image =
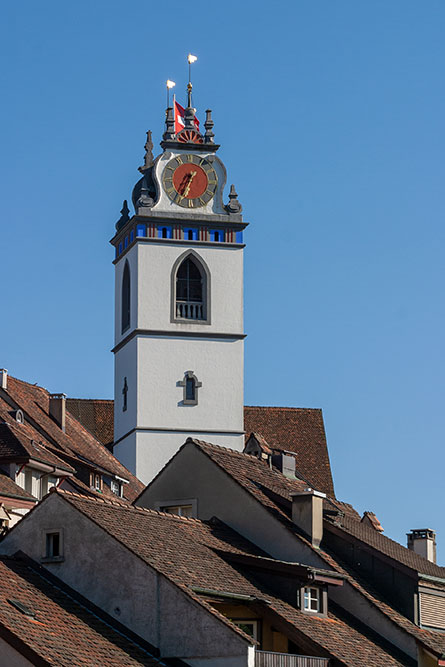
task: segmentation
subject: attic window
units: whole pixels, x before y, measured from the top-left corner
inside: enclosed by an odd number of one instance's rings
[[[177,515],[189,518],[193,517],[193,508],[191,504],[189,505],[165,506],[160,507],[160,511]]]
[[[8,602],[17,609],[25,615],[31,617],[35,617],[36,615],[28,606],[15,599],[8,599]]]
[[[110,485],[111,491],[116,495],[119,497],[123,497],[122,489],[122,485],[119,481],[112,479]]]
[[[311,587],[305,587],[303,590],[303,610],[308,612],[317,613],[321,612],[321,592],[319,588]]]
[[[15,411],[15,416],[14,414],[17,423],[22,424],[24,424],[25,420],[24,418],[24,414],[22,410],[19,409]]]
[[[95,475],[94,476],[94,487],[96,490],[101,492],[102,490],[102,476],[97,474]]]
[[[49,558],[59,557],[61,554],[61,547],[60,532],[52,532],[50,533],[46,533],[46,557]]]

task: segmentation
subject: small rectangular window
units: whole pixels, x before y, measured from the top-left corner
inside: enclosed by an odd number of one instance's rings
[[[95,489],[98,491],[102,491],[102,479],[101,475],[96,474],[95,477]]]
[[[123,249],[122,244],[123,243],[119,243],[118,250],[118,254],[121,254]]]
[[[110,485],[111,491],[116,495],[120,497],[122,497],[122,484],[116,480],[112,479]]]
[[[47,558],[53,558],[61,556],[61,544],[60,535],[58,531],[53,533],[47,533],[46,536],[46,554],[45,554]]]
[[[224,232],[221,230],[211,230],[210,233],[210,240],[214,242],[223,242],[224,240]]]
[[[303,597],[303,607],[305,611],[314,612],[316,613],[321,611],[321,593],[320,589],[316,588],[309,587],[305,587]]]
[[[197,229],[189,228],[184,228],[184,240],[194,240],[192,241],[198,240],[198,231]]]
[[[173,514],[180,516],[187,517],[193,517],[192,510],[193,512],[192,505],[180,505],[178,506],[168,506],[160,507],[160,511]]]
[[[172,227],[166,226],[159,226],[158,229],[158,238],[171,239],[172,237]]]
[[[146,228],[145,224],[138,224],[136,230],[136,236],[139,237],[145,237],[146,235]]]
[[[236,234],[236,243],[243,243],[243,232],[241,231],[237,231]]]
[[[129,239],[127,235],[124,240],[124,248],[127,248],[129,243]]]

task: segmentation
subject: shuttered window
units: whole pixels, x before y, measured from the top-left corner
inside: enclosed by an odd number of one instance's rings
[[[420,608],[421,622],[422,626],[427,626],[441,629],[445,629],[445,597],[422,592],[420,594]]]

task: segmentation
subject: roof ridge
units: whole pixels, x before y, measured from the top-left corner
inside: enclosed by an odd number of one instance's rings
[[[118,499],[115,500],[107,497],[89,496],[81,493],[53,487],[50,491],[50,493],[58,493],[58,494],[71,496],[94,503],[96,502],[137,512],[165,517],[171,520],[178,520],[188,522],[196,522],[202,525],[203,521],[194,517],[187,517],[176,515],[171,513],[144,507],[134,505],[122,502]]]
[[[306,411],[322,411],[322,408],[297,407],[289,406],[279,406],[249,405],[244,405],[244,408],[249,408],[273,410]]]
[[[89,398],[85,398],[67,397],[67,401],[68,400],[91,402],[113,403],[114,403],[114,399],[109,399]]]

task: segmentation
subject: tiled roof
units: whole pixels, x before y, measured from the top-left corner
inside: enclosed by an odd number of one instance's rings
[[[8,376],[7,391],[0,390],[0,415],[11,410],[11,406],[7,404],[8,399],[21,408],[25,414],[26,426],[37,434],[34,439],[40,438],[46,447],[59,457],[69,462],[75,469],[77,465],[84,465],[90,462],[111,474],[127,479],[130,483],[124,485],[124,493],[126,498],[131,501],[143,488],[143,484],[123,466],[104,445],[95,438],[80,422],[75,419],[69,411],[66,412],[66,429],[64,433],[49,415],[49,392],[45,389]]]
[[[76,601],[80,597],[61,582],[51,583],[55,579],[32,563],[14,558],[0,557],[0,635],[23,652],[33,664],[46,664],[61,667],[100,667],[104,665],[117,667],[142,665],[153,666],[160,664],[153,656],[110,624],[110,620],[98,617],[97,609],[92,610],[86,600]],[[28,608],[35,616],[27,615],[14,606],[14,600]]]
[[[263,436],[271,448],[290,451],[296,453],[296,470],[317,489],[334,497],[334,490],[323,420],[322,411],[318,409],[288,408],[279,407],[245,406],[244,411],[244,425],[246,433],[257,432]]]
[[[66,402],[66,407],[79,422],[102,443],[108,447],[113,446],[114,430],[113,424],[114,420],[114,401],[103,399],[82,399],[68,398]]]
[[[334,492],[322,412],[318,409],[287,408],[255,406],[244,406],[244,427],[247,437],[253,432],[266,441],[269,447],[295,452],[297,471],[317,489],[333,497]],[[106,445],[113,441],[114,400],[84,399],[67,399],[67,409],[101,442]]]
[[[355,520],[348,516],[335,520],[334,525],[341,530],[363,543],[369,546],[388,557],[420,573],[445,579],[445,567],[441,567],[403,546],[362,522]]]
[[[39,437],[34,430],[26,424],[20,424],[12,421],[8,423],[0,423],[0,459],[5,460],[18,460],[22,458],[27,458],[36,460],[67,471],[73,473],[74,469],[43,444],[41,436],[36,442],[35,437]]]
[[[37,502],[36,498],[16,484],[7,474],[0,470],[0,496],[2,496],[29,501],[33,501]]]
[[[244,568],[234,566],[223,554],[232,553],[265,556],[263,552],[220,521],[214,519],[206,522],[134,507],[87,498],[64,492],[57,492],[67,501],[92,520],[139,557],[174,582],[190,595],[204,604],[203,600],[196,597],[193,588],[209,589],[213,591],[251,596],[267,607],[268,613],[276,614],[276,618],[287,625],[289,636],[296,638],[299,632],[318,649],[319,654],[330,655],[345,665],[356,667],[363,664],[387,667],[407,664],[387,652],[368,637],[350,625],[336,613],[330,612],[327,618],[306,614],[279,598],[250,574],[246,576]],[[231,626],[230,621],[218,615],[222,620]]]
[[[298,530],[290,518],[289,505],[283,504],[282,500],[289,501],[293,485],[302,484],[296,480],[290,480],[278,472],[269,468],[266,463],[251,456],[194,439],[186,441],[198,447],[254,497],[294,534],[296,539],[303,541],[309,548],[313,549],[328,567],[343,575],[358,592],[365,597],[397,625],[408,632],[435,653],[445,652],[445,634],[429,631],[420,628],[396,611],[365,581],[332,554],[321,548],[315,550],[310,543]],[[345,514],[342,520],[350,527],[357,526],[372,533],[368,538],[376,540],[383,537],[380,533],[360,522],[360,517],[350,505],[328,498],[324,505],[339,507]],[[397,545],[401,550],[406,551],[401,545]],[[424,566],[428,567],[428,560]]]

